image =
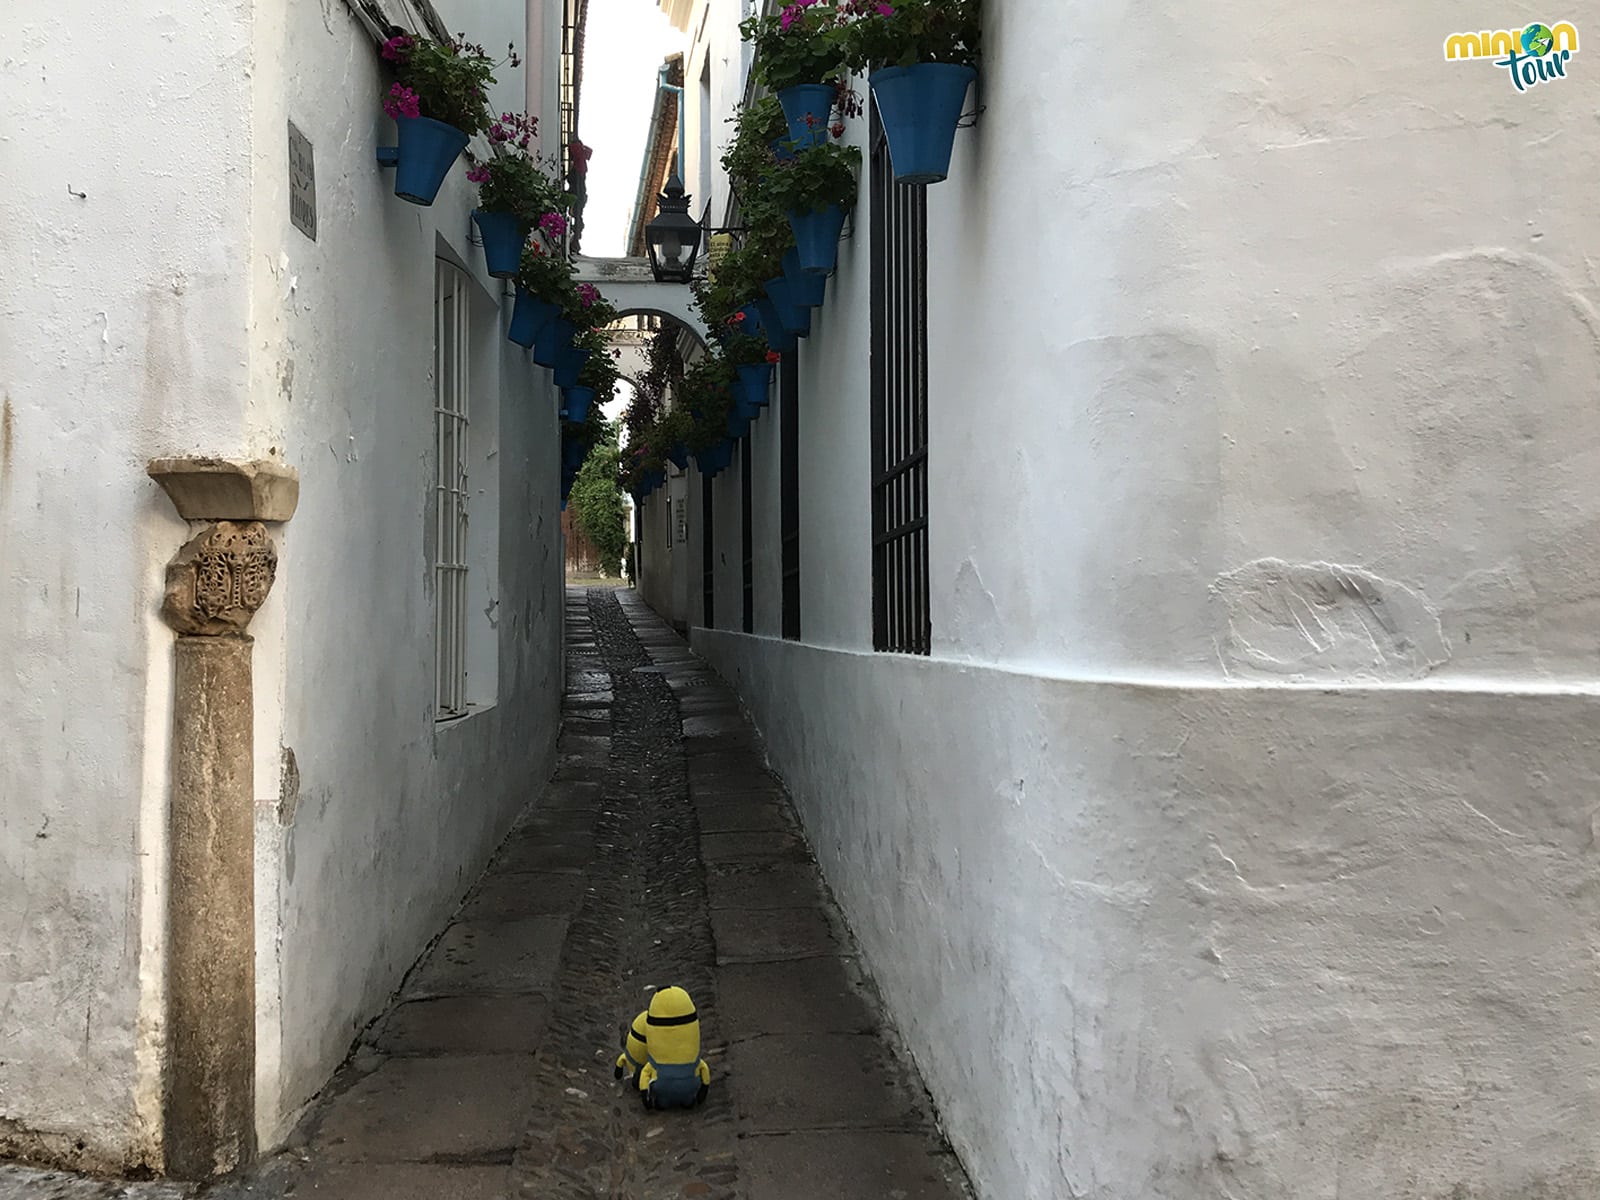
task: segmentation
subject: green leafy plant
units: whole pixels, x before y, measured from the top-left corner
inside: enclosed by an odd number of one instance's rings
[[[381,56],[393,66],[395,78],[384,101],[384,110],[392,117],[425,117],[449,124],[470,135],[486,132],[491,124],[487,107],[488,90],[495,82],[494,72],[501,65],[488,56],[482,47],[467,41],[464,34],[441,42],[411,34],[392,26],[391,35],[381,48]],[[514,67],[521,65],[513,46],[504,62]]]
[[[614,433],[596,440],[574,482],[567,502],[578,527],[599,552],[602,573],[612,576],[620,575],[622,556],[627,546],[626,513],[619,477],[620,454]]]
[[[740,26],[741,37],[754,45],[756,55],[753,71],[759,81],[774,92],[798,85],[833,82],[845,69],[844,25],[842,15],[834,5],[812,0],[796,0],[777,14],[747,18]]]
[[[725,359],[713,353],[687,368],[677,400],[688,411],[690,422],[684,441],[690,450],[697,453],[710,449],[727,437],[727,419],[733,403],[734,367]]]
[[[614,395],[620,376],[618,361],[620,351],[612,348],[606,336],[597,329],[582,331],[574,340],[574,345],[592,352],[579,372],[578,384],[595,390],[595,405],[601,405],[610,402]]]
[[[851,16],[842,40],[848,66],[855,71],[928,62],[974,65],[978,56],[981,35],[980,0],[848,0],[846,11]]]
[[[521,114],[505,113],[491,123],[488,138],[498,152],[467,170],[468,180],[479,185],[479,208],[487,212],[509,213],[519,217],[529,229],[536,225],[552,242],[566,232],[568,222],[564,214],[571,204],[571,198],[545,168],[539,155],[530,150],[531,139],[536,135],[537,119]]]
[[[848,211],[855,206],[862,155],[858,147],[830,143],[808,150],[789,161],[778,164],[762,189],[765,198],[780,211],[785,213],[821,211],[837,204]]]
[[[775,96],[768,95],[739,110],[731,120],[735,127],[734,135],[720,160],[733,188],[742,200],[747,200],[747,193],[756,190],[762,177],[770,173],[776,161],[772,145],[787,141],[788,129],[781,106]]]
[[[581,329],[597,329],[611,324],[619,319],[619,314],[615,307],[605,300],[597,287],[587,282],[575,286],[572,292],[563,302],[563,316]]]
[[[577,305],[577,289],[574,281],[575,267],[565,256],[546,249],[535,240],[524,246],[517,282],[522,288],[538,298],[547,302],[561,305],[565,311],[569,304]]]

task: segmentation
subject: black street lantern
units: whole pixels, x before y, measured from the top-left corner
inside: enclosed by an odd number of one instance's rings
[[[681,179],[674,172],[659,199],[659,214],[646,226],[645,235],[650,263],[654,279],[659,282],[689,283],[692,279],[702,233],[700,225],[689,216],[690,197],[685,196]]]

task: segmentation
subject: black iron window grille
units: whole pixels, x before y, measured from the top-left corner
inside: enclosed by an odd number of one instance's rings
[[[883,651],[928,655],[931,644],[928,555],[928,502],[927,237],[925,189],[894,184],[888,146],[874,108],[871,137],[871,332],[873,591],[874,648]]]
[[[752,455],[751,437],[747,436],[741,442],[741,508],[742,572],[742,631],[747,634],[754,633],[754,565]]]
[[[715,629],[715,540],[713,480],[708,476],[702,475],[701,527],[703,571],[703,626],[708,629]]]
[[[800,568],[799,440],[799,375],[797,355],[783,355],[779,370],[780,477],[781,584],[781,611],[782,637],[798,641],[801,637]]]

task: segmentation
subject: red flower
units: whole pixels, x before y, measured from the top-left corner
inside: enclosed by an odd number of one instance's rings
[[[781,354],[775,351],[769,349],[766,354],[765,359],[768,364],[778,364],[781,360]]]

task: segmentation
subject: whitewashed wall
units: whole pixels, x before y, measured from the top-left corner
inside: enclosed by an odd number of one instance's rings
[[[240,6],[106,20],[103,6],[81,0],[6,6],[0,15],[0,261],[6,263],[0,301],[0,776],[0,1151],[38,1151],[113,1169],[150,1160],[156,1140],[161,913],[172,636],[157,617],[165,562],[187,534],[143,466],[154,455],[233,449],[248,403],[248,355],[241,334],[249,319],[249,22]]]
[[[932,659],[871,655],[864,221],[802,360],[802,571],[806,646],[698,630],[694,641],[743,693],[983,1197],[1331,1200],[1357,1195],[1578,1200],[1600,1192],[1596,1045],[1595,689],[1600,358],[1598,231],[1584,197],[1597,165],[1585,52],[1561,80],[1520,95],[1492,65],[1442,61],[1458,10],[1436,0],[1400,12],[1267,8],[1087,12],[1032,0],[989,8],[982,124],[961,134],[951,179],[931,190]]]
[[[292,74],[263,91],[257,122],[256,382],[274,419],[258,435],[284,447],[303,475],[301,509],[283,537],[282,606],[288,633],[274,648],[281,691],[259,697],[261,730],[281,711],[278,738],[258,738],[261,995],[259,1082],[261,1136],[275,1141],[322,1084],[461,896],[514,814],[552,762],[560,692],[561,557],[557,484],[558,436],[550,374],[504,336],[503,284],[484,275],[482,252],[468,240],[474,192],[458,163],[431,208],[395,199],[392,173],[377,169],[373,151],[393,130],[375,103],[381,91],[373,43],[346,12],[328,30],[316,0],[295,0],[260,59],[295,64]],[[470,717],[436,726],[434,707],[434,589],[430,563],[434,470],[432,343],[436,257],[464,266],[474,279],[468,610],[477,659],[469,664]],[[314,244],[289,225],[280,133],[289,118],[317,145],[321,226]],[[443,19],[494,49],[526,44],[522,11],[444,6]],[[507,108],[526,91],[521,72],[504,67],[498,77]],[[286,749],[296,758],[299,791],[284,795],[278,762]]]
[[[256,623],[260,1129],[269,1146],[320,1086],[442,920],[552,760],[559,697],[561,588],[554,402],[547,375],[502,337],[499,292],[467,238],[470,191],[458,166],[432,209],[399,202],[373,151],[392,131],[380,114],[376,48],[346,7],[301,0],[184,18],[131,14],[109,26],[99,9],[74,1],[0,16],[0,106],[15,117],[0,138],[0,251],[9,265],[0,319],[0,657],[0,1007],[0,1146],[111,1169],[159,1163],[171,635],[157,617],[164,564],[187,534],[143,466],[164,453],[280,457],[302,474],[301,508],[280,532],[279,580]],[[493,706],[445,730],[433,724],[432,584],[423,542],[432,502],[432,335],[435,256],[457,259],[477,280],[473,523],[478,680],[494,677]],[[289,224],[286,122],[291,118],[315,145],[319,227],[315,244]],[[524,39],[518,11],[474,31],[488,46]],[[549,89],[507,72],[505,96]],[[487,15],[442,6],[451,28]]]

